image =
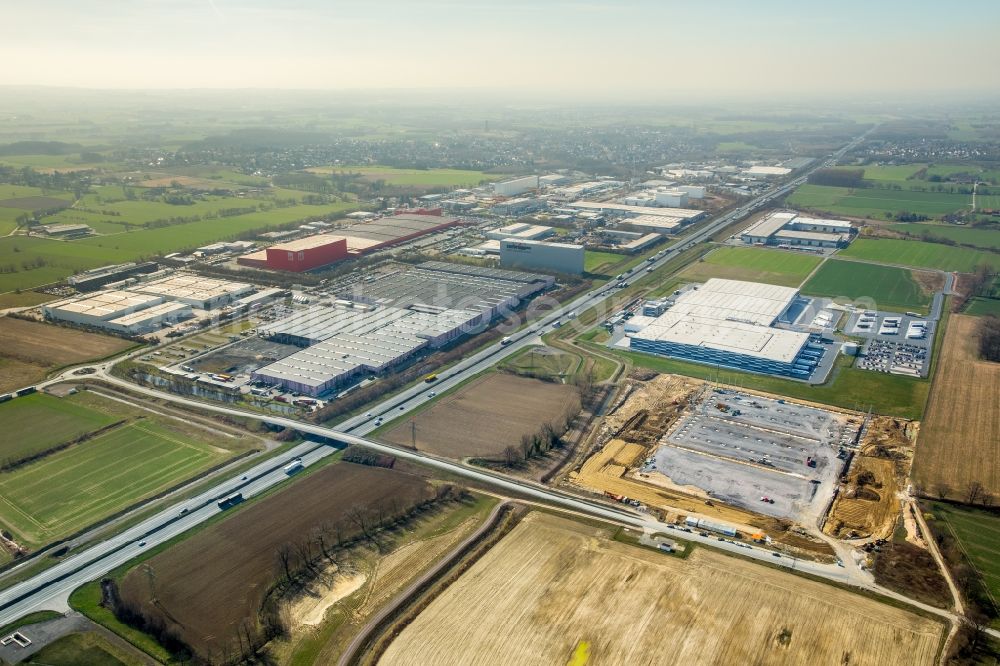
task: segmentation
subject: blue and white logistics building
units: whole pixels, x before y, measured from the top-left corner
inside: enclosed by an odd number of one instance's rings
[[[626,337],[618,343],[633,350],[721,367],[807,380],[816,368],[824,352],[824,347],[816,342],[810,333],[774,327],[800,297],[797,289],[753,282],[713,278],[700,287],[692,288],[677,296],[669,309],[655,317],[635,316],[626,325]]]

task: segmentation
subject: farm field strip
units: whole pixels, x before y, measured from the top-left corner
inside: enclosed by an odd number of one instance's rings
[[[180,441],[175,435],[154,424],[146,423],[123,426],[62,452],[9,473],[0,474],[0,496],[38,531],[30,540],[37,541],[62,535],[111,513],[117,508],[161,490],[224,457],[207,446]],[[14,528],[30,534],[34,531],[7,516]]]
[[[931,192],[911,190],[871,189],[806,184],[799,187],[787,200],[788,205],[797,208],[818,209],[834,214],[853,216],[884,217],[886,213],[894,213],[903,211],[931,216],[939,216],[967,208],[971,202],[971,195],[943,192]]]
[[[450,457],[485,456],[499,456],[507,446],[518,446],[522,435],[535,435],[546,421],[556,422],[574,405],[580,405],[576,387],[505,374],[496,373],[485,375],[438,401],[428,409],[399,423],[383,436],[386,441],[406,446],[412,446],[413,427],[416,423],[416,449]]]
[[[142,608],[142,612],[164,620],[201,656],[231,649],[244,621],[255,622],[265,594],[283,575],[277,554],[282,547],[291,547],[314,530],[341,524],[344,537],[358,532],[348,517],[354,507],[389,506],[393,501],[404,507],[434,495],[428,483],[413,475],[382,468],[336,462],[276,492],[265,502],[251,504],[164,550],[126,573],[121,585],[122,596]],[[155,580],[155,600],[150,600],[150,580]]]
[[[931,302],[931,295],[923,290],[908,269],[833,259],[828,259],[802,286],[802,293],[833,298],[843,297],[854,300],[870,299],[878,308],[919,309],[926,310]]]
[[[941,624],[851,593],[699,549],[686,560],[610,540],[608,532],[534,511],[430,604],[393,641],[378,663],[385,665],[420,663],[492,664],[500,654],[507,663],[567,663],[581,642],[587,642],[592,663],[770,663],[933,664],[942,634]]]
[[[934,236],[948,239],[960,244],[973,245],[981,248],[1000,250],[1000,228],[994,229],[983,229],[963,227],[958,227],[951,225],[920,223],[900,223],[887,226],[888,230],[917,235],[927,234]]]
[[[0,418],[9,437],[0,448],[0,459],[16,459],[37,453],[110,425],[118,420],[113,416],[47,394],[35,393],[0,404]],[[46,427],[37,427],[43,423]]]
[[[881,239],[862,239],[857,239],[847,248],[839,253],[843,256],[884,263],[947,271],[970,272],[980,265],[988,265],[994,268],[1000,268],[1000,254],[996,253],[913,240]]]
[[[914,462],[914,476],[930,490],[944,483],[955,496],[962,495],[969,482],[980,481],[988,492],[1000,493],[1000,400],[1000,364],[979,360],[976,345],[977,318],[965,315],[952,315],[943,344],[925,419],[922,425]]]
[[[964,551],[990,591],[995,601],[1000,599],[1000,519],[994,514],[974,509],[936,503],[933,507],[933,513],[936,519],[945,521],[961,544]]]
[[[773,249],[725,246],[715,249],[700,261],[692,264],[678,275],[683,278],[701,281],[714,277],[742,280],[749,280],[785,286],[798,286],[823,261],[820,257]]]

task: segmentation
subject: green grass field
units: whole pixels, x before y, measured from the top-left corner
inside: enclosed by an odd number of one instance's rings
[[[66,536],[135,502],[165,489],[224,458],[227,453],[184,437],[151,421],[142,420],[113,430],[12,472],[0,474],[0,513],[6,526],[19,535],[25,542],[36,545]]]
[[[864,166],[864,179],[876,181],[905,181],[927,166],[924,164],[909,164],[905,165],[881,166],[874,166],[870,165]],[[850,169],[854,167],[844,167]]]
[[[585,272],[600,275],[609,275],[616,271],[606,272],[628,259],[625,255],[601,251],[587,250],[585,254],[584,268]]]
[[[851,409],[865,410],[870,407],[880,413],[911,419],[921,418],[929,390],[930,381],[867,371],[848,367],[849,359],[838,359],[833,378],[825,384],[816,386],[781,378],[717,368],[710,366],[637,352],[614,352],[631,359],[636,366],[648,368],[663,373],[677,374],[742,386],[746,388]]]
[[[903,223],[889,225],[888,230],[920,236],[924,234],[951,240],[957,243],[988,249],[1000,250],[1000,228],[994,229],[975,228],[936,224]]]
[[[144,663],[140,660],[131,658],[121,653],[119,649],[109,643],[106,638],[95,632],[68,634],[47,645],[41,650],[22,662],[26,666],[127,666]]]
[[[500,180],[501,176],[487,174],[481,171],[454,169],[411,169],[382,166],[347,166],[341,167],[334,166],[330,167],[316,167],[307,170],[316,173],[357,173],[371,180],[383,180],[390,186],[431,187],[446,186],[450,187],[477,186],[484,181]]]
[[[22,459],[112,424],[121,419],[108,414],[77,404],[68,400],[39,393],[35,393],[0,404],[0,421],[8,435],[0,445],[0,461]]]
[[[0,273],[0,292],[31,288],[59,281],[76,272],[112,263],[118,263],[193,248],[253,231],[314,216],[332,217],[357,207],[354,203],[341,202],[327,205],[298,205],[242,215],[140,230],[115,235],[94,237],[68,242],[35,237],[0,237],[0,267],[14,267],[14,272]],[[43,265],[34,265],[34,261],[41,261]]]
[[[948,271],[971,272],[978,266],[984,264],[1000,269],[1000,254],[966,248],[912,240],[880,239],[856,239],[847,249],[841,251],[840,255],[869,261]]]
[[[871,299],[876,307],[907,310],[912,309],[926,311],[931,301],[931,294],[926,293],[914,279],[910,270],[901,268],[830,259],[801,287],[804,294],[836,298],[843,297],[853,300]]]
[[[780,250],[726,246],[717,248],[698,262],[692,264],[679,274],[682,278],[695,281],[703,281],[713,277],[755,281],[784,286],[797,287],[822,261],[821,257]]]
[[[944,522],[961,545],[966,557],[973,565],[995,600],[1000,601],[1000,515],[987,511],[944,503],[935,502],[930,506],[935,520]]]
[[[972,196],[961,194],[902,190],[860,189],[804,184],[786,199],[787,204],[792,207],[813,209],[846,216],[885,218],[886,213],[895,213],[905,211],[934,217],[968,208]]]
[[[991,315],[1000,317],[1000,299],[990,298],[991,299],[977,297],[971,299],[964,312],[964,314],[979,316]]]
[[[519,372],[529,372],[536,376],[566,377],[575,373],[581,365],[580,357],[567,353],[542,347],[531,347],[504,361],[501,366]]]

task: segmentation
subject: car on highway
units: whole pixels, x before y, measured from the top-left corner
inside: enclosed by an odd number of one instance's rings
[[[435,397],[437,395],[436,392],[432,391],[428,393],[428,397],[431,398]]]
[[[781,554],[777,552],[772,552],[772,556],[780,558],[781,556]]]
[[[139,547],[143,547],[147,545],[147,542],[144,540],[140,541],[139,540],[138,545]]]

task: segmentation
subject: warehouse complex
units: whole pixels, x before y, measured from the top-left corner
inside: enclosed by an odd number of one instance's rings
[[[426,262],[415,267],[383,275],[374,280],[355,283],[352,289],[341,292],[333,304],[312,307],[259,330],[260,335],[277,342],[299,346],[305,349],[254,371],[253,379],[314,396],[348,385],[367,373],[381,373],[404,364],[423,350],[440,348],[468,334],[478,332],[492,320],[516,309],[524,300],[555,284],[551,276],[439,262]]]
[[[521,301],[554,285],[554,278],[547,275],[438,262],[425,262],[413,268],[382,275],[372,281],[356,282],[349,288],[338,292],[337,297],[357,302],[406,308],[414,304],[448,308],[471,309],[483,313],[488,321],[517,307]]]
[[[41,309],[46,318],[132,335],[142,334],[158,329],[165,323],[175,323],[193,316],[191,305],[185,303],[169,302],[162,296],[119,290],[109,290],[82,297],[76,297],[45,304]]]
[[[520,268],[553,271],[559,273],[579,275],[584,272],[585,258],[584,246],[575,244],[561,243],[549,243],[531,240],[503,239],[500,243],[500,265],[506,268]]]
[[[808,333],[776,328],[775,324],[798,299],[798,289],[750,282],[713,278],[699,288],[693,288],[676,297],[674,304],[657,316],[636,316],[626,325],[626,337],[621,344],[634,350],[734,369],[806,379],[810,377],[825,349],[814,342]]]
[[[169,276],[143,282],[132,279],[127,290],[111,289],[49,303],[41,308],[47,319],[94,327],[113,332],[131,335],[146,334],[194,316],[193,308],[206,311],[233,304],[237,305],[246,304],[255,287],[250,284],[214,279],[187,273],[176,273]],[[269,290],[268,297],[276,290]]]
[[[461,224],[460,218],[443,216],[441,209],[402,213],[373,220],[356,223],[332,233],[319,234],[277,244],[262,250],[238,257],[237,264],[264,269],[298,272],[316,269],[348,258],[360,256],[385,249]]]
[[[130,263],[96,268],[73,275],[67,279],[67,283],[80,292],[94,291],[114,282],[120,281],[138,275],[152,273],[158,269],[158,264],[154,262]]]
[[[262,330],[263,335],[285,343],[304,343],[311,346],[253,372],[253,379],[284,387],[290,390],[315,396],[349,383],[366,373],[379,373],[402,364],[427,347],[438,348],[476,328],[482,322],[482,313],[471,310],[455,310],[425,306],[414,306],[406,309],[345,303],[338,303],[331,306],[319,306],[305,311],[274,327]]]
[[[200,275],[180,273],[146,283],[140,283],[130,287],[133,291],[162,297],[166,300],[181,302],[203,310],[211,310],[233,302],[255,290],[252,284],[208,278]]]
[[[743,231],[740,238],[744,243],[780,246],[827,248],[838,248],[847,246],[856,230],[849,221],[809,218],[792,211],[779,211],[766,216]]]

